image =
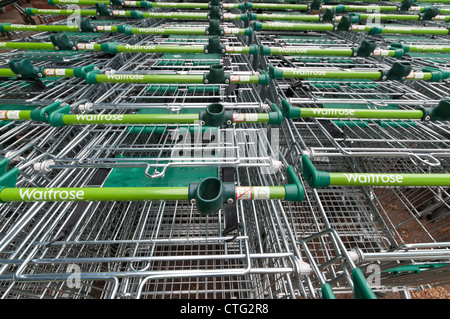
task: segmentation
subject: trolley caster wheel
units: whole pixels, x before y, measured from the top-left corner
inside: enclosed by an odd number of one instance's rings
[[[7,12],[5,7],[1,7],[3,8],[0,8],[0,12],[4,14]]]
[[[16,34],[12,32],[7,32],[6,34],[8,38],[12,40],[16,38]]]
[[[432,212],[430,217],[433,222],[437,222],[441,219],[448,215],[449,211],[447,207],[445,206],[444,206],[437,209]]]

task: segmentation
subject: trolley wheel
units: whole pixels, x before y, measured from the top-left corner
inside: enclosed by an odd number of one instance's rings
[[[6,7],[2,7],[1,9],[0,7],[0,12],[4,14],[6,13]]]
[[[388,295],[388,292],[374,292],[377,297],[382,298]]]
[[[12,32],[7,32],[6,34],[8,38],[12,40],[16,38],[16,34]]]

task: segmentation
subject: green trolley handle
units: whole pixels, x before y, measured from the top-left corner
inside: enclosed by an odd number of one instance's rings
[[[235,113],[231,111],[225,111],[224,105],[219,103],[208,104],[205,110],[197,114],[70,114],[70,106],[57,102],[49,105],[41,109],[37,109],[32,111],[25,111],[5,110],[0,113],[0,120],[21,120],[19,121],[31,120],[47,122],[54,126],[77,125],[84,125],[139,124],[162,124],[166,125],[175,124],[197,124],[216,127],[226,125],[250,123],[263,123],[267,124],[280,125],[283,118],[281,112],[275,104],[272,104],[272,112],[264,113]]]
[[[220,40],[218,43],[214,43],[213,38],[210,39],[208,45],[196,45],[192,46],[172,45],[122,45],[115,42],[111,42],[99,44],[95,43],[76,43],[68,38],[66,35],[61,35],[58,42],[50,43],[16,42],[0,42],[0,48],[6,49],[33,50],[58,50],[93,51],[106,52],[111,54],[124,53],[194,53],[249,54],[258,55],[258,48],[256,45],[246,46],[227,46],[220,44]]]
[[[450,186],[450,174],[417,174],[383,173],[331,173],[317,170],[307,155],[302,155],[302,173],[309,185],[314,188],[317,188],[333,186],[401,186],[405,187],[410,186],[437,186]]]
[[[269,75],[263,71],[259,74],[243,75],[242,74],[236,75],[225,72],[223,66],[219,65],[212,65],[209,72],[203,74],[153,74],[149,75],[145,74],[99,74],[96,72],[92,72],[86,75],[86,80],[88,84],[105,83],[162,83],[169,84],[173,83],[182,84],[228,84],[232,83],[268,85],[270,80]]]
[[[210,9],[210,4],[206,2],[203,3],[199,2],[176,3],[168,2],[162,2],[140,1],[121,1],[120,5],[124,7],[138,7],[150,9],[153,8],[166,8],[189,9]],[[96,5],[96,3],[103,3],[109,6],[113,6],[117,5],[115,1],[103,0],[105,1],[85,0],[48,0],[48,5],[66,5],[70,4],[85,5]],[[243,10],[245,7],[245,3],[222,3],[221,6],[222,8],[235,9],[239,9]]]
[[[103,16],[127,18],[134,18],[139,19],[150,18],[171,19],[194,20],[207,20],[211,17],[209,13],[187,12],[179,13],[181,12],[144,12],[137,10],[111,10],[106,8],[106,6],[99,6],[98,2],[95,10],[74,10],[52,9],[48,9],[26,8],[25,11],[27,15],[56,15],[69,16],[73,15],[93,17],[94,16]],[[247,15],[245,14],[222,13],[221,19],[226,20],[238,20],[247,21]]]
[[[380,34],[403,34],[426,35],[448,35],[450,30],[446,28],[428,27],[400,26],[392,26],[354,25],[350,25],[347,30],[354,32],[366,32],[371,35]],[[295,31],[316,31],[320,32],[329,31],[337,31],[339,27],[331,23],[304,24],[300,23],[277,22],[269,23],[254,22],[252,26],[255,31],[264,30]]]
[[[337,109],[329,108],[308,108],[292,106],[287,100],[283,99],[282,102],[282,108],[283,116],[289,119],[306,118],[334,118],[357,119],[375,119],[384,120],[389,119],[400,120],[398,119],[409,120],[436,121],[446,121],[450,120],[450,97],[443,98],[438,105],[422,107],[412,110],[390,110],[368,109],[350,109],[341,108]]]
[[[298,78],[303,79],[310,78],[333,79],[354,79],[377,80],[381,81],[390,80],[418,80],[435,82],[444,80],[450,77],[450,72],[446,70],[442,70],[428,67],[422,69],[422,71],[412,71],[412,65],[408,62],[395,62],[391,68],[387,70],[351,71],[341,70],[331,70],[323,68],[310,69],[308,68],[284,68],[282,69],[271,66],[269,68],[269,75],[272,79],[291,78]]]
[[[56,188],[15,188],[19,171],[16,167],[0,176],[0,202],[4,203],[9,202],[71,202],[100,201],[158,201],[171,200],[188,201],[196,205],[199,212],[204,215],[214,214],[220,210],[224,203],[230,203],[240,200],[284,200],[301,202],[304,197],[304,190],[299,178],[292,167],[287,167],[287,176],[288,184],[281,186],[237,186],[233,183],[224,183],[220,179],[212,177],[203,179],[200,183],[192,183],[187,187],[104,187]]]

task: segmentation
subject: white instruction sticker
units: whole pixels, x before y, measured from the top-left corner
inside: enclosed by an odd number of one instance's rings
[[[9,119],[16,120],[20,119],[19,113],[21,112],[19,111],[8,111],[7,114],[7,118]]]
[[[245,114],[246,123],[247,122],[257,122],[258,120],[258,114],[254,113],[249,113]]]
[[[58,75],[62,76],[66,75],[66,69],[56,69],[56,75]]]
[[[235,187],[236,199],[239,200],[251,200],[252,198],[252,187]]]

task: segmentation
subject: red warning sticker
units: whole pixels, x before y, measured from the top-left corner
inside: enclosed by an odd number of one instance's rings
[[[249,187],[235,187],[236,199],[239,200],[251,200],[252,198],[252,187],[248,186]]]
[[[233,122],[243,122],[245,119],[245,117],[243,113],[233,113]]]
[[[7,111],[0,111],[0,119],[1,119],[4,120],[2,119],[7,119],[7,116],[6,115]]]
[[[56,75],[55,74],[55,69],[45,69],[44,72],[46,76]]]

